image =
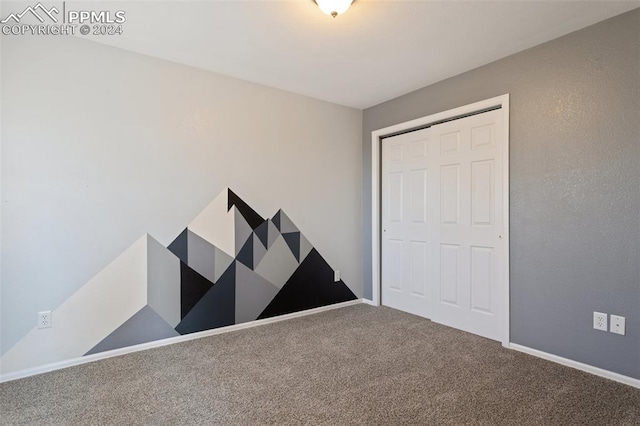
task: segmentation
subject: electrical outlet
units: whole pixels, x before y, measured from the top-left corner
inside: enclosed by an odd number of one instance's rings
[[[622,335],[625,335],[625,317],[615,315],[611,315],[610,328],[610,332]]]
[[[593,317],[593,328],[598,330],[607,331],[607,315],[606,313],[594,312]]]
[[[336,282],[340,281],[341,277],[340,279],[340,272],[341,271],[337,270],[335,271],[334,272],[334,282]]]
[[[41,311],[43,312],[38,312],[38,323],[37,328],[40,328],[39,329],[52,327],[52,320],[51,311]]]

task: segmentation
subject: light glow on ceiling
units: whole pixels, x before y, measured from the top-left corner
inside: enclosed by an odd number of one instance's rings
[[[335,18],[337,16],[342,14],[347,11],[352,4],[353,0],[314,0],[322,12]]]

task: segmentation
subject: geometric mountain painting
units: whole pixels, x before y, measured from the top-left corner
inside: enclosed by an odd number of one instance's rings
[[[231,190],[227,188],[167,247],[181,262],[181,322],[174,328],[181,335],[255,320],[356,299],[355,295],[342,281],[334,282],[334,272],[286,214],[281,209],[270,219],[263,218]]]
[[[157,340],[290,313],[356,299],[355,295],[342,281],[334,282],[334,271],[288,216],[281,209],[271,218],[263,218],[230,189],[224,189],[166,248],[148,234],[141,238],[75,293],[51,314],[56,325],[49,329],[33,330],[2,356],[3,370],[16,371],[63,360]]]

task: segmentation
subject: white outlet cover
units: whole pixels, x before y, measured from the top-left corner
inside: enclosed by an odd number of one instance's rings
[[[593,328],[597,330],[606,331],[608,331],[607,324],[607,315],[606,313],[594,312],[593,315]]]
[[[610,332],[622,335],[625,335],[625,317],[615,315],[611,315],[610,322]]]
[[[334,272],[334,282],[336,282],[340,281],[340,272],[341,271],[337,270],[335,271]]]
[[[41,329],[44,328],[48,328],[52,327],[52,318],[51,311],[41,311],[43,312],[38,312],[37,319],[37,328]]]

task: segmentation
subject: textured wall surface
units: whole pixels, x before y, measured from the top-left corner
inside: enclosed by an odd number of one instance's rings
[[[364,239],[364,297],[371,296],[370,250],[371,246],[371,131],[506,93],[511,95],[510,139],[511,313],[511,338],[513,342],[634,377],[640,377],[640,9],[627,13],[531,49],[365,110],[363,119]],[[592,312],[596,310],[627,317],[627,336],[592,330]]]
[[[356,295],[362,295],[361,214],[361,111],[316,100],[76,38],[19,36],[2,39],[2,242],[2,354],[8,351],[36,325],[36,312],[57,308],[147,232],[166,248],[225,187],[231,187],[265,217],[272,217],[281,207],[333,269],[337,269]],[[151,304],[164,313],[167,300],[153,295]],[[122,317],[126,319],[145,305],[136,304]]]

